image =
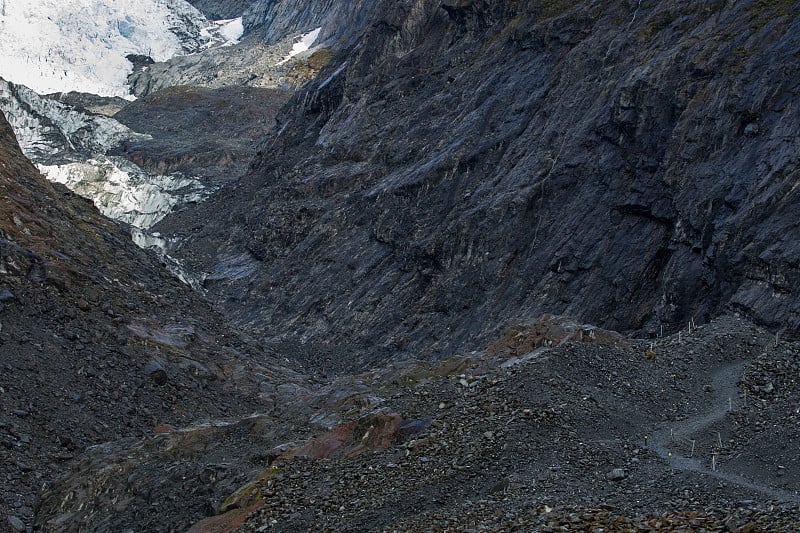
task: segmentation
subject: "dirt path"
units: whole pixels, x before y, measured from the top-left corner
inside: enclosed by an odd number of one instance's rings
[[[681,421],[662,423],[650,436],[648,445],[670,464],[674,469],[699,473],[758,492],[764,495],[781,501],[800,502],[800,495],[757,482],[731,471],[727,471],[724,464],[713,465],[711,457],[701,457],[691,452],[687,455],[683,448],[689,446],[693,448],[695,443],[717,433],[711,429],[716,423],[724,419],[729,410],[741,401],[737,384],[747,363],[742,361],[718,368],[712,375],[712,389],[706,401],[707,408],[696,415]]]

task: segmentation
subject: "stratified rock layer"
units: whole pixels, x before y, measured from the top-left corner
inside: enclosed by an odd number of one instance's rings
[[[340,53],[287,107],[266,141],[250,175],[206,204],[173,219],[161,228],[196,228],[176,253],[192,259],[197,270],[208,274],[207,291],[238,323],[282,343],[282,348],[300,358],[330,354],[331,366],[370,364],[390,354],[436,355],[476,345],[509,321],[555,311],[617,330],[653,332],[734,309],[791,335],[800,332],[800,246],[797,239],[798,86],[800,21],[789,3],[672,1],[653,3],[448,1],[418,0],[411,2],[367,2],[360,13],[371,20],[357,45]]]

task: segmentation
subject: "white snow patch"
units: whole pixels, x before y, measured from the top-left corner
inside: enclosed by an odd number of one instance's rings
[[[321,31],[321,26],[301,36],[299,41],[293,44],[292,50],[289,53],[282,61],[278,63],[279,65],[287,62],[293,58],[293,57],[310,49],[316,41]]]
[[[131,98],[126,82],[133,65],[125,58],[129,54],[148,55],[156,61],[164,61],[175,55],[197,51],[214,38],[201,32],[211,24],[199,11],[184,0],[12,0],[3,0],[0,16],[0,76],[10,81],[23,84],[42,94],[74,90],[108,96]]]

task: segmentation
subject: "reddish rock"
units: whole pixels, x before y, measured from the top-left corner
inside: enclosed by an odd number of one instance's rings
[[[153,432],[157,434],[163,434],[170,433],[174,431],[174,429],[171,425],[164,423],[156,425],[153,429]]]

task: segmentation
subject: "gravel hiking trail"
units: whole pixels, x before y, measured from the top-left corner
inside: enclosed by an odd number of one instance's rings
[[[719,367],[711,375],[711,394],[706,400],[707,409],[680,421],[662,423],[652,432],[648,445],[670,464],[673,469],[700,473],[742,487],[747,488],[779,501],[800,502],[800,495],[757,482],[731,471],[726,471],[724,464],[712,464],[712,457],[700,457],[694,450],[694,443],[718,435],[713,427],[725,418],[727,413],[743,401],[738,387],[738,383],[747,361],[740,361]],[[690,446],[691,451],[687,454],[684,449]]]

